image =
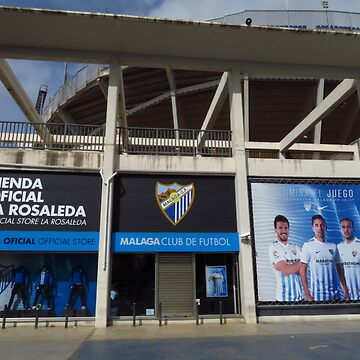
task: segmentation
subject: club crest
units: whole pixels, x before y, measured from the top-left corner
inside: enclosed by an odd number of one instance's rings
[[[9,285],[10,285],[13,273],[14,267],[15,266],[6,266],[0,265],[0,294],[4,292]]]
[[[333,255],[334,255],[334,250],[333,249],[329,249],[330,254]]]
[[[183,219],[190,209],[193,203],[195,196],[195,188],[193,183],[185,185],[180,184],[176,183],[168,184],[163,184],[157,181],[155,189],[155,194],[159,208],[167,219],[175,226]]]
[[[353,250],[355,251],[352,251],[352,254],[354,258],[357,254],[357,251]]]
[[[304,203],[304,207],[306,211],[310,211],[312,207],[311,203]]]

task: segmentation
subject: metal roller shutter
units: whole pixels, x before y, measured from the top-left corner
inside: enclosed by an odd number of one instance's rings
[[[189,253],[160,253],[158,256],[157,272],[158,294],[158,302],[162,304],[162,312],[163,316],[172,317],[179,317],[194,316],[194,275],[193,254]]]

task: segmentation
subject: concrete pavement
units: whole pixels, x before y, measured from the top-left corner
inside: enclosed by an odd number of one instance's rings
[[[360,338],[360,321],[355,321],[334,322],[269,324],[248,325],[240,323],[194,325],[190,324],[171,324],[160,327],[156,325],[145,325],[134,327],[127,325],[114,326],[104,329],[95,329],[91,327],[73,327],[66,329],[59,327],[40,328],[36,329],[29,327],[10,327],[0,331],[0,359],[23,360],[47,359],[51,360],[68,359],[135,359],[202,359],[206,360],[259,359],[285,359],[289,360],[298,359],[314,359],[318,360],[343,358],[350,359],[358,359],[358,345]]]

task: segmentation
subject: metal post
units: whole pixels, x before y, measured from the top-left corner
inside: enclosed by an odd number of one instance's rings
[[[159,303],[158,308],[159,322],[159,326],[162,326],[162,305],[163,304]]]
[[[64,127],[64,131],[63,146],[63,150],[65,150],[66,137],[67,131],[67,124],[65,124]]]
[[[220,325],[224,324],[223,323],[223,318],[222,305],[222,301],[219,301],[219,311]]]
[[[196,321],[196,325],[199,325],[199,304],[200,303],[196,302],[195,311]]]
[[[136,304],[134,301],[133,306],[133,327],[137,326],[136,325]]]
[[[7,310],[8,309],[7,305],[5,305],[3,311],[2,327],[2,329],[5,329],[6,324],[6,320]]]
[[[38,328],[39,314],[39,308],[37,305],[35,312],[35,326],[36,330]]]
[[[69,314],[69,309],[67,306],[65,314],[65,328],[68,328]]]

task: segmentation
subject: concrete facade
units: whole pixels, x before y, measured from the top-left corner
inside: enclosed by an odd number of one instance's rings
[[[0,31],[0,57],[14,58],[101,62],[110,63],[110,77],[107,92],[106,133],[103,153],[42,150],[5,150],[0,153],[0,168],[5,169],[80,172],[101,172],[102,184],[95,327],[104,327],[108,326],[111,264],[111,223],[113,187],[112,180],[115,173],[209,175],[229,175],[235,177],[236,215],[240,245],[239,267],[241,314],[247,324],[257,322],[255,271],[253,260],[254,247],[251,238],[250,202],[248,192],[248,177],[255,177],[360,179],[358,144],[321,144],[319,140],[312,144],[301,143],[304,133],[315,128],[337,106],[356,90],[356,80],[345,80],[323,101],[319,95],[316,108],[308,114],[278,143],[253,142],[249,141],[248,84],[242,89],[241,85],[250,76],[265,74],[269,76],[311,76],[316,78],[357,79],[360,73],[358,48],[360,38],[358,33],[349,34],[328,32],[278,30],[258,27],[250,28],[246,27],[123,17],[117,16],[79,14],[0,8],[0,30],[6,26],[17,26],[16,39],[11,32]],[[229,96],[230,126],[232,133],[232,156],[228,158],[139,155],[119,154],[115,131],[118,125],[126,126],[126,117],[123,80],[121,66],[135,65],[147,67],[161,67],[168,66],[177,69],[215,70],[227,74],[227,88]],[[77,29],[93,25],[100,31],[98,35],[102,40],[91,39],[80,31],[67,35],[62,30],[70,31],[75,25]],[[35,36],[39,26],[53,20],[57,24],[51,28],[51,33],[41,37]],[[133,40],[108,36],[114,28],[122,32],[134,32]],[[305,159],[292,159],[289,154],[311,154]],[[26,28],[32,30],[34,36],[22,37],[21,33]],[[172,111],[177,124],[176,102],[172,96]],[[216,45],[212,48],[205,44],[210,37]],[[186,46],[178,46],[182,39],[187,39]],[[35,28],[30,25],[35,21],[39,22]],[[319,160],[319,154],[323,155],[324,160]],[[171,43],[168,49],[164,43]],[[314,51],[304,51],[305,47]],[[250,155],[255,151],[257,156]]]

